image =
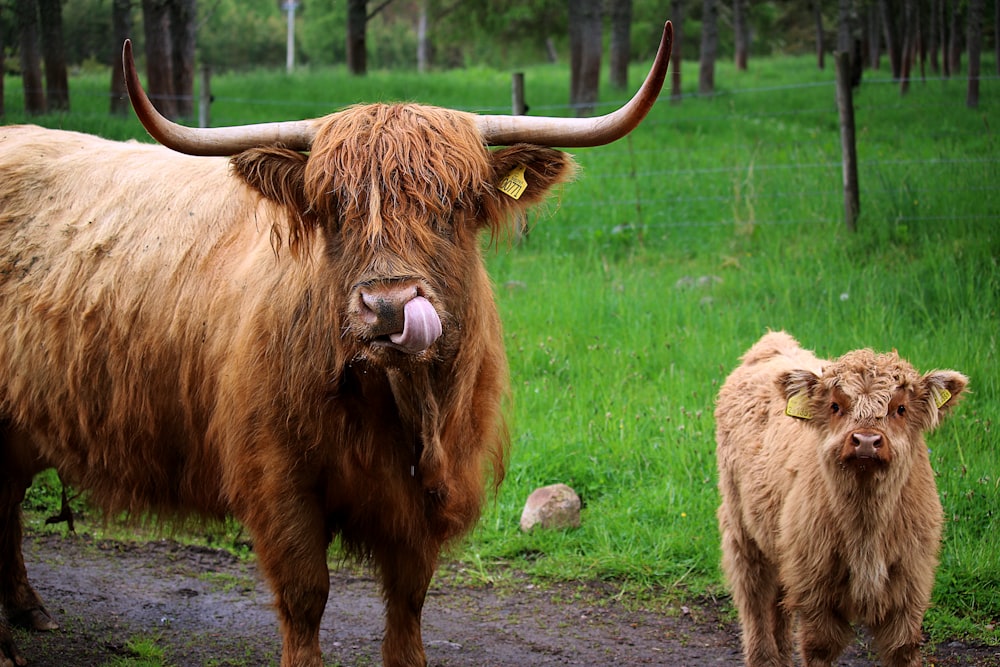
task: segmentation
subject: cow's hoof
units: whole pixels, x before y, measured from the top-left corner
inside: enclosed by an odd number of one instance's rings
[[[51,631],[59,629],[59,625],[55,622],[44,608],[40,607],[24,610],[12,616],[11,622],[21,627],[37,631]]]
[[[12,641],[0,639],[0,667],[23,667],[27,665],[28,661],[18,654],[15,646]]]

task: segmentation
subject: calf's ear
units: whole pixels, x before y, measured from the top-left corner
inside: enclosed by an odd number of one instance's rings
[[[794,370],[781,373],[776,381],[779,390],[786,400],[785,415],[799,419],[808,420],[814,417],[814,412],[811,399],[812,391],[819,381],[819,377],[807,370]]]
[[[307,157],[299,152],[277,147],[252,148],[233,157],[230,162],[235,174],[262,196],[283,208],[287,213],[287,243],[293,255],[298,255],[304,242],[312,235],[316,225],[316,217],[310,213],[310,207],[304,189],[304,175]],[[275,221],[271,231],[271,238],[275,251],[280,248],[283,238],[281,226]]]
[[[938,420],[958,403],[966,390],[968,383],[968,378],[961,373],[951,370],[935,370],[924,375],[920,381],[927,393],[927,398],[932,407],[929,412],[932,416],[932,423],[928,426],[935,426]]]
[[[494,225],[499,225],[504,221],[520,218],[526,209],[543,200],[554,186],[572,180],[576,172],[576,165],[571,156],[564,152],[550,148],[526,144],[519,144],[491,152],[492,170],[491,183],[493,187],[483,198],[484,217]]]

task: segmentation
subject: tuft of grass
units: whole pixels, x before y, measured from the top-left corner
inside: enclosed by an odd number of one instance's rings
[[[104,667],[164,667],[164,660],[165,656],[163,648],[158,644],[159,638],[155,636],[145,635],[138,635],[127,639],[125,646],[132,655],[125,657],[119,657],[107,663]]]

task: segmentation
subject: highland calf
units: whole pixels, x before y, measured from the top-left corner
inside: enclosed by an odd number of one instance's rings
[[[32,127],[0,127],[0,613],[0,665],[23,664],[5,617],[39,631],[56,625],[29,582],[22,555],[19,505],[35,473],[50,467],[110,514],[237,517],[249,530],[282,627],[282,667],[320,667],[319,629],[330,586],[326,551],[335,535],[351,554],[377,567],[385,603],[384,666],[424,665],[420,614],[441,547],[475,525],[491,477],[497,485],[504,475],[507,440],[502,408],[508,385],[501,326],[481,251],[481,232],[497,236],[574,172],[572,157],[552,146],[596,146],[616,140],[636,127],[658,98],[671,48],[669,22],[652,69],[636,97],[614,113],[593,119],[486,116],[414,104],[362,104],[317,119],[229,128],[194,129],[175,125],[158,115],[141,90],[127,46],[126,68],[132,102],[146,129],[167,148]]]
[[[721,388],[716,409],[719,485],[722,501],[718,516],[722,538],[723,566],[739,613],[745,661],[749,667],[792,665],[792,624],[797,621],[800,654],[805,667],[831,665],[853,636],[852,621],[862,622],[870,628],[883,663],[892,667],[920,665],[921,622],[930,600],[942,529],[942,513],[923,433],[937,426],[943,416],[954,407],[968,384],[965,375],[943,369],[921,375],[895,353],[876,354],[869,350],[851,351],[833,362],[819,359],[784,332],[771,332],[751,348]]]

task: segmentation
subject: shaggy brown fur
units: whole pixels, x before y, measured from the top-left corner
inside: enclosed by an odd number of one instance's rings
[[[745,661],[750,666],[792,665],[792,621],[797,619],[801,658],[805,666],[831,665],[853,635],[850,622],[861,621],[872,630],[883,664],[897,667],[920,665],[921,620],[930,600],[942,528],[942,512],[923,436],[957,403],[968,382],[962,374],[947,370],[920,374],[895,354],[876,354],[869,350],[851,351],[833,362],[818,359],[784,332],[771,332],[750,349],[720,391],[716,413],[723,564],[741,620]]]
[[[27,579],[20,549],[19,504],[34,474],[50,466],[107,512],[154,513],[162,517],[235,515],[250,529],[263,573],[272,586],[283,635],[282,666],[320,666],[319,625],[329,591],[326,550],[334,535],[380,571],[386,607],[384,665],[423,665],[420,613],[441,546],[466,532],[477,520],[490,474],[497,485],[504,475],[507,436],[501,413],[508,383],[500,324],[480,252],[479,231],[497,232],[574,172],[571,158],[558,150],[522,145],[488,152],[468,114],[414,105],[357,106],[328,117],[309,157],[279,148],[254,149],[229,160],[183,156],[163,148],[31,127],[0,127],[0,602],[11,618],[40,629],[54,625]],[[427,349],[409,353],[386,343],[390,320],[403,317],[403,302],[415,294],[431,304],[443,333]],[[528,189],[518,201],[497,190],[498,182],[517,165],[526,166]],[[0,617],[0,662],[18,656]]]

